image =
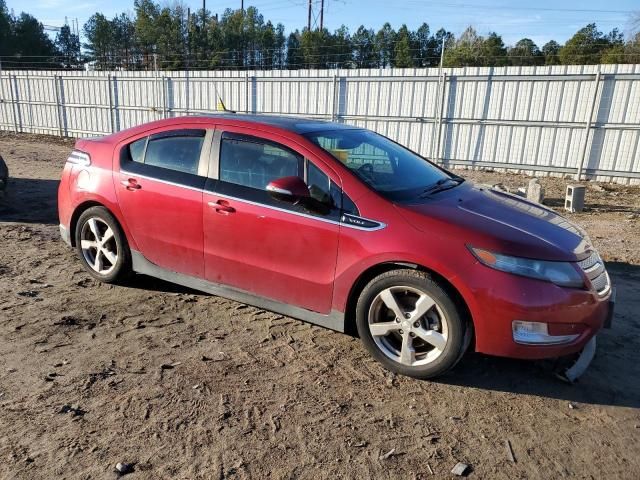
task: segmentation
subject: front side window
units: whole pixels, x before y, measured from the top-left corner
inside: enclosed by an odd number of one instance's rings
[[[221,140],[219,162],[219,183],[216,188],[220,193],[262,204],[327,218],[338,219],[343,198],[341,188],[325,173],[302,155],[281,144],[257,137],[229,132],[224,132]],[[292,203],[281,201],[275,198],[266,189],[267,185],[274,180],[295,175],[304,180],[308,187],[311,198]]]
[[[220,161],[220,180],[260,190],[265,190],[268,183],[279,178],[290,176],[302,176],[303,157],[288,149],[254,137],[243,137],[226,134],[221,140]]]
[[[436,167],[420,156],[384,137],[368,130],[352,129],[321,131],[304,135],[310,140],[332,155],[352,171],[365,183],[389,199],[398,201],[414,199],[440,181],[452,178],[450,174]]]

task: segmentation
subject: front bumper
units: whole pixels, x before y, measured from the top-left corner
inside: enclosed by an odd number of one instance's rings
[[[73,245],[72,244],[69,232],[67,228],[62,224],[59,225],[60,234],[62,239],[67,245],[71,247]]]
[[[475,328],[475,343],[476,351],[492,355],[525,359],[541,359],[567,356],[581,351],[594,336],[604,327],[611,323],[616,292],[613,288],[604,296],[599,296],[595,290],[565,288],[546,282],[508,274],[490,269],[482,265],[476,265],[467,272],[467,277],[473,296],[470,306]],[[567,337],[571,341],[551,345],[516,343],[513,334],[513,321],[544,323],[548,325],[550,335]]]

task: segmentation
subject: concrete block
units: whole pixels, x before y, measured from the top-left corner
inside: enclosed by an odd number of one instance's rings
[[[584,207],[584,203],[585,193],[586,187],[581,185],[567,185],[566,193],[565,198],[565,210],[574,213],[583,211]]]

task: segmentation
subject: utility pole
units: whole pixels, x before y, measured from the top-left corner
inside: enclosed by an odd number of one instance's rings
[[[322,32],[323,28],[324,10],[324,0],[321,0],[320,19],[320,29]]]
[[[191,46],[192,48],[191,41],[191,11],[189,6],[187,9],[187,20],[186,29],[187,33],[186,52],[186,63],[187,71],[191,70],[190,69]]]
[[[241,10],[244,14],[244,0],[241,0]]]
[[[308,31],[311,31],[311,26],[312,8],[312,0],[309,0],[308,5]]]

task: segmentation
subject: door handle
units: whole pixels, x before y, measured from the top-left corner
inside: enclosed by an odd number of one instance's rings
[[[133,178],[130,178],[126,180],[122,180],[121,183],[127,190],[131,191],[138,190],[142,188],[137,182],[137,180]]]
[[[226,215],[232,213],[233,213],[237,210],[230,205],[228,201],[224,200],[219,200],[216,202],[208,202],[208,205],[216,210],[216,212],[222,214]]]

